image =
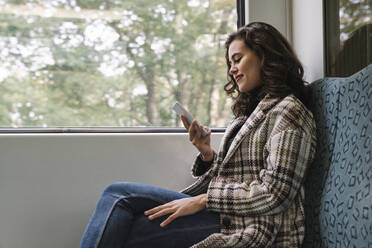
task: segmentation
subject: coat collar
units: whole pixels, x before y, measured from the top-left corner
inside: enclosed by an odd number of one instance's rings
[[[226,131],[220,147],[220,151],[222,151],[221,155],[226,154],[223,160],[222,164],[226,163],[231,157],[245,136],[246,136],[251,132],[255,130],[258,125],[265,117],[267,112],[281,100],[281,98],[274,98],[267,94],[259,103],[255,109],[250,116],[239,116],[232,120]],[[235,128],[239,128],[241,126],[240,130],[235,137],[227,153],[225,152],[227,140],[229,139]]]

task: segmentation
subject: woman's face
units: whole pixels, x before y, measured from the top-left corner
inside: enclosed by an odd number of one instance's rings
[[[229,74],[233,77],[235,82],[238,86],[239,91],[243,93],[249,92],[254,89],[261,84],[260,75],[260,70],[261,66],[260,61],[258,57],[252,50],[247,47],[242,39],[235,39],[230,45],[228,51],[230,66]]]

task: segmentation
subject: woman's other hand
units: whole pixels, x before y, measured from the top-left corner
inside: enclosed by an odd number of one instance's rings
[[[208,133],[206,136],[202,136],[201,134],[204,127],[200,124],[198,129],[197,124],[196,126],[197,122],[195,119],[190,125],[188,122],[185,116],[181,115],[181,119],[186,130],[188,130],[189,134],[189,139],[194,146],[198,149],[201,154],[204,161],[211,161],[213,158],[214,154],[213,150],[210,145],[210,140],[211,132],[208,127],[204,129],[206,129]]]
[[[197,196],[193,197],[178,199],[151,209],[144,212],[145,216],[146,214],[150,220],[169,214],[171,215],[164,221],[160,225],[162,228],[170,223],[175,219],[181,216],[191,215],[196,213],[206,208],[206,194],[202,194]]]

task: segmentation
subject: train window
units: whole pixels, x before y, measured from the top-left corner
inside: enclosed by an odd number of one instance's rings
[[[0,127],[7,127],[173,127],[181,124],[171,107],[175,101],[179,101],[190,110],[201,123],[215,127],[224,126],[230,117],[230,105],[223,91],[223,85],[227,82],[226,69],[224,58],[224,42],[228,33],[236,30],[237,18],[236,2],[229,0],[118,0],[95,1],[89,0],[0,0]]]
[[[372,0],[336,0],[334,1],[325,1],[325,43],[326,59],[326,76],[349,76],[372,63],[372,8],[371,10]]]

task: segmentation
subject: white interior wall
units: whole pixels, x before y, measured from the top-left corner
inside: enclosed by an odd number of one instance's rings
[[[293,20],[292,25],[292,35],[294,48],[298,56],[304,67],[305,74],[305,78],[308,82],[312,82],[320,78],[324,78],[324,39],[323,35],[324,31],[323,26],[323,13],[322,0],[292,0],[292,16]]]
[[[292,44],[299,58],[303,65],[305,73],[305,81],[312,82],[318,79],[324,77],[324,51],[323,46],[324,42],[323,33],[323,13],[322,0],[246,0],[245,4],[246,8],[246,22],[261,21],[269,23],[278,29]]]
[[[246,2],[247,9],[246,7],[246,19],[249,22],[260,21],[268,23],[272,25],[276,28],[291,42],[291,30],[290,26],[291,14],[291,0],[248,0]]]

